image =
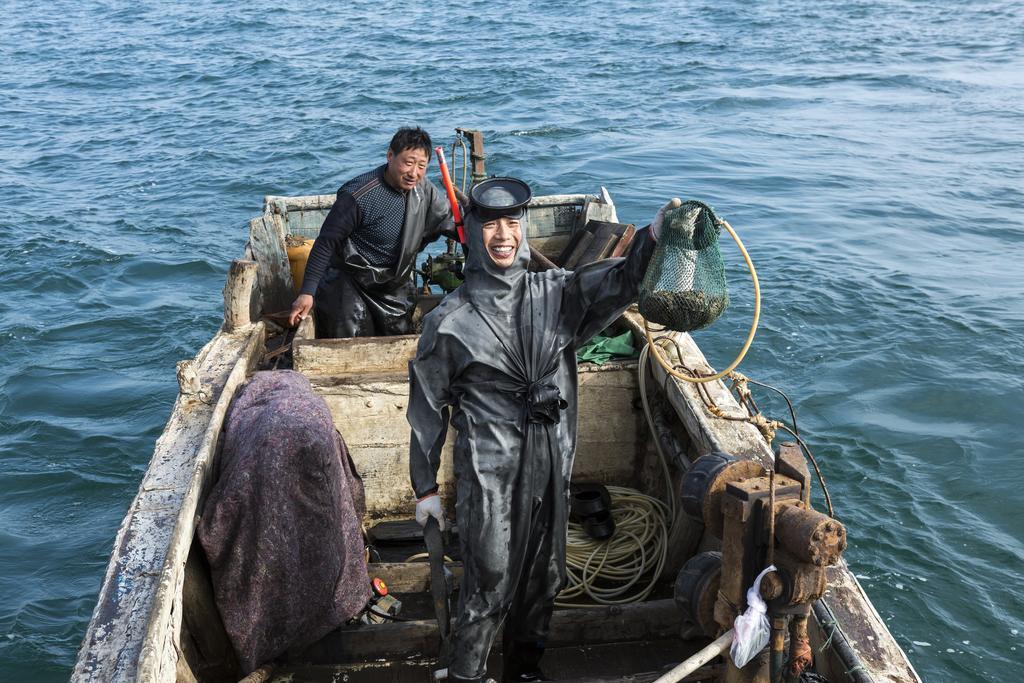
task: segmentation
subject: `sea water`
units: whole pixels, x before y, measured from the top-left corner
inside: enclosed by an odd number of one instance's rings
[[[65,681],[95,604],[114,538],[177,393],[173,364],[194,354],[221,324],[221,289],[229,261],[243,253],[246,221],[260,211],[263,194],[333,193],[343,181],[382,162],[390,135],[398,125],[421,124],[446,146],[456,125],[485,131],[489,172],[524,177],[538,194],[610,191],[624,221],[646,224],[671,196],[704,200],[739,231],[758,269],[764,296],[761,327],[742,372],[788,391],[851,538],[847,558],[892,633],[927,681],[1015,681],[1024,662],[1022,400],[1024,233],[1024,4],[1018,1],[702,2],[375,2],[6,2],[0,15],[0,289],[0,680]],[[740,347],[752,310],[749,284],[739,255],[723,238],[733,304],[723,319],[695,336],[713,364],[723,367]],[[758,394],[766,413],[787,417],[782,401]]]

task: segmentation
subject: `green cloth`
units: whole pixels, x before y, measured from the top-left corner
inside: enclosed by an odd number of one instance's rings
[[[579,362],[590,362],[598,365],[602,365],[612,358],[624,359],[637,357],[637,352],[632,342],[632,333],[628,331],[618,336],[612,337],[598,335],[577,350],[577,358]]]

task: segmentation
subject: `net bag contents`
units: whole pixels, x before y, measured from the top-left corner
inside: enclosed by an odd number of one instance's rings
[[[663,325],[672,330],[686,332],[702,329],[717,320],[726,309],[729,303],[724,264],[718,243],[721,227],[718,219],[711,207],[699,201],[690,200],[665,213],[659,241],[640,288],[639,311],[649,321]]]

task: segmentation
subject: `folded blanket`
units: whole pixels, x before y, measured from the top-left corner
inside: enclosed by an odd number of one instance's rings
[[[365,506],[363,487],[325,402],[314,393],[307,379],[294,371],[257,372],[237,393],[226,415],[215,483],[205,503],[198,534],[211,567],[216,604],[245,674],[290,649],[308,646],[361,611],[370,596],[361,521]]]

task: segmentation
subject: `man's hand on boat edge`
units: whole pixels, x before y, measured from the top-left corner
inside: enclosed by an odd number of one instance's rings
[[[314,301],[312,296],[308,294],[300,294],[293,302],[288,319],[288,324],[292,327],[296,326],[309,315]]]

